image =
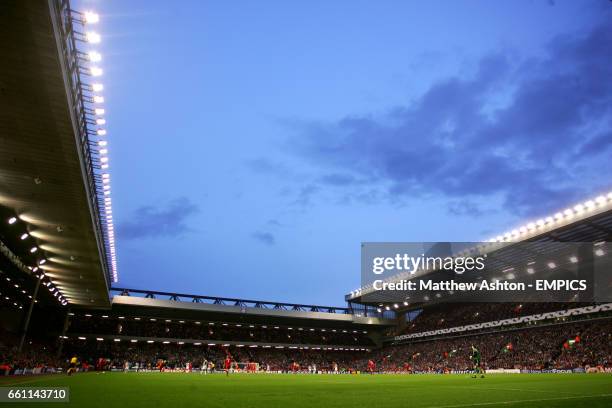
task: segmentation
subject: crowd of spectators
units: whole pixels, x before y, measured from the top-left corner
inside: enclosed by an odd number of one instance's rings
[[[334,364],[342,371],[365,370],[368,360],[374,360],[379,371],[391,372],[396,371],[441,372],[470,370],[473,366],[470,358],[472,345],[480,350],[486,369],[568,369],[590,366],[612,367],[612,319],[604,319],[580,323],[558,324],[539,327],[460,336],[385,347],[372,351],[330,350],[286,347],[281,349],[258,347],[214,346],[186,344],[155,344],[105,341],[90,341],[71,339],[67,344],[65,359],[73,354],[91,362],[101,357],[109,359],[110,366],[123,368],[126,361],[133,367],[155,367],[158,360],[164,360],[169,368],[182,368],[190,361],[196,369],[204,359],[214,362],[220,368],[226,356],[230,354],[234,361],[243,363],[256,362],[261,368],[276,371],[288,371],[295,362],[304,370],[313,365],[323,371],[333,371]]]
[[[38,373],[53,372],[62,365],[61,361],[55,358],[55,353],[46,345],[28,343],[19,354],[16,345],[3,342],[0,345],[0,376],[5,375],[12,375],[17,373],[34,372]]]
[[[584,306],[587,304],[547,303],[456,303],[450,304],[446,303],[426,308],[410,322],[408,322],[405,329],[395,334],[414,333],[467,325],[492,321],[532,315],[563,310]]]
[[[395,370],[409,365],[412,370],[423,371],[468,370],[473,366],[470,360],[471,346],[477,347],[481,352],[485,366],[494,369],[568,369],[580,367],[601,365],[607,367],[612,367],[612,320],[608,319],[581,323],[560,324],[527,329],[515,330],[485,334],[469,335],[418,342],[376,350],[374,358],[382,363],[386,370]]]
[[[160,361],[164,361],[164,367],[168,369],[184,369],[189,362],[197,370],[201,368],[204,361],[212,362],[217,369],[222,369],[225,358],[229,355],[233,362],[245,364],[251,362],[258,363],[261,370],[276,371],[288,371],[293,363],[298,363],[304,371],[308,366],[316,365],[319,370],[331,371],[334,363],[338,365],[340,370],[347,370],[361,365],[361,361],[367,356],[367,352],[363,351],[310,349],[268,348],[260,346],[256,348],[218,345],[213,346],[186,344],[164,344],[97,342],[80,341],[75,339],[67,341],[64,359],[68,359],[72,356],[76,356],[94,367],[97,360],[101,358],[107,360],[107,367],[113,369],[124,369],[126,361],[131,369],[138,368],[156,370]]]
[[[470,370],[473,366],[470,359],[472,345],[480,350],[484,367],[488,369],[568,369],[598,366],[612,368],[612,317],[576,322],[546,322],[537,326],[517,328],[492,329],[488,332],[447,335],[438,338],[414,339],[404,344],[388,345],[381,348],[372,347],[368,333],[349,330],[275,326],[184,321],[107,318],[83,315],[73,316],[69,337],[64,340],[62,357],[56,361],[53,346],[28,342],[22,353],[16,353],[17,338],[3,335],[0,344],[0,374],[11,374],[36,369],[40,372],[66,366],[71,357],[77,356],[83,367],[95,368],[102,359],[106,368],[134,367],[156,369],[159,361],[164,361],[165,367],[183,369],[189,362],[194,369],[200,368],[204,360],[213,362],[219,369],[228,354],[236,362],[245,364],[251,362],[258,363],[261,369],[273,371],[291,371],[298,364],[302,371],[314,366],[320,371],[364,371],[369,360],[375,361],[378,371],[442,372]],[[532,314],[560,308],[546,304],[517,307],[481,304],[456,307],[462,313],[456,314],[451,308],[445,315],[454,325],[474,322],[459,315],[463,313],[483,314],[486,321],[501,317],[494,314],[505,310],[513,313]],[[438,317],[436,310],[420,316],[421,330]],[[205,340],[247,341],[242,345],[223,346],[217,341],[214,346]],[[153,341],[130,339],[112,339],[116,335],[157,338]],[[203,339],[196,343],[176,339]],[[283,348],[265,343],[285,343]],[[72,333],[91,334],[80,338]],[[174,340],[161,342],[158,337]],[[95,335],[113,335],[100,338]],[[326,343],[335,347],[324,347]]]

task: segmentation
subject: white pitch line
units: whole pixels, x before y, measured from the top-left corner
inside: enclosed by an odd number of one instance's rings
[[[612,394],[600,394],[598,395],[576,396],[559,397],[553,398],[529,399],[518,400],[502,401],[491,402],[475,403],[465,404],[449,405],[438,405],[426,407],[427,408],[457,408],[479,406],[506,405],[522,403],[531,402],[539,402],[561,400],[580,399],[589,398],[612,397]]]
[[[472,387],[468,387],[472,390],[477,390],[481,389],[486,390],[509,391],[524,392],[549,393],[556,394],[566,394],[572,396],[580,396],[576,394],[568,392],[561,391],[543,390],[528,389],[514,388],[505,388],[487,387],[483,387],[476,386]]]

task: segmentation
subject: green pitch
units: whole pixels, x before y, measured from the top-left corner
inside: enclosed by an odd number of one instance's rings
[[[612,374],[543,374],[521,375],[489,375],[483,379],[473,379],[468,375],[310,375],[259,375],[235,374],[228,377],[222,374],[207,375],[176,373],[88,373],[71,376],[59,375],[36,378],[0,378],[0,386],[19,385],[31,387],[40,386],[70,386],[71,404],[51,403],[35,403],[5,404],[20,407],[110,407],[158,407],[187,408],[206,407],[259,408],[292,407],[325,408],[339,407],[346,408],[406,407],[415,408],[434,407],[445,408],[510,406],[515,407],[612,407]]]

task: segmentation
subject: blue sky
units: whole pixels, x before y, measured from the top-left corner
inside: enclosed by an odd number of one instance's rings
[[[79,0],[73,7],[100,12],[107,121],[121,286],[223,296],[340,305],[344,294],[359,286],[359,251],[361,241],[476,241],[610,189],[612,133],[612,30],[610,23],[612,4],[608,1],[306,1],[159,1]]]

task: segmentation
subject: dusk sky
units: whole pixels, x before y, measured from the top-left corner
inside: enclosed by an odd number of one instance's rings
[[[479,241],[612,189],[612,1],[562,1],[189,1],[73,0],[73,9],[98,11],[102,20],[96,29],[101,35],[113,198],[117,237],[119,286],[276,301],[342,305],[344,294],[360,286],[360,243],[364,241]]]

